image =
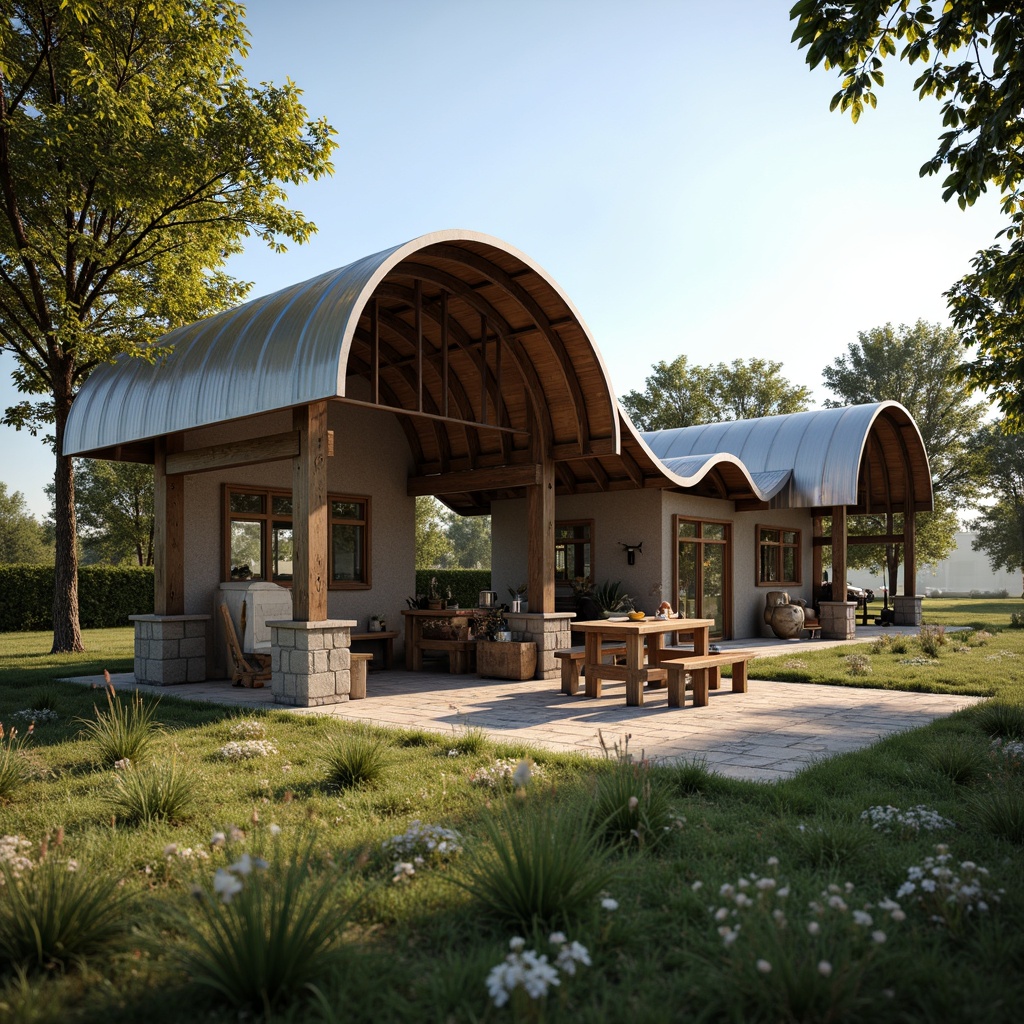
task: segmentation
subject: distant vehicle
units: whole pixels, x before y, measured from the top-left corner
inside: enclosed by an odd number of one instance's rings
[[[859,603],[865,601],[870,602],[874,600],[874,591],[858,587],[848,582],[847,587],[847,601],[855,601]]]

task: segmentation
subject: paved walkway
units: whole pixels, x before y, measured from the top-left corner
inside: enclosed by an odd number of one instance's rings
[[[732,694],[728,679],[706,707],[668,708],[666,689],[646,690],[644,707],[626,707],[623,686],[605,682],[599,700],[562,695],[558,680],[513,682],[431,672],[379,671],[368,675],[367,699],[312,709],[296,709],[274,704],[270,689],[238,689],[223,681],[167,687],[139,687],[142,691],[241,708],[283,709],[298,714],[326,714],[346,720],[451,733],[478,726],[495,739],[555,750],[601,754],[599,731],[608,745],[629,738],[629,750],[661,760],[703,757],[712,769],[730,777],[769,781],[789,776],[822,757],[863,748],[890,734],[924,725],[974,703],[980,698],[797,683],[757,681],[756,661],[752,663],[748,694]],[[828,641],[785,643],[754,640],[721,646],[763,647],[763,654],[798,656],[802,650],[832,645]],[[129,673],[112,677],[117,689],[135,687],[134,677]],[[102,683],[102,677],[74,680],[83,683]],[[857,631],[862,640],[870,629]]]

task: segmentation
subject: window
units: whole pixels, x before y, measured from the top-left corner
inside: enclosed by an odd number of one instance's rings
[[[592,519],[583,521],[560,521],[555,523],[555,585],[561,584],[566,585],[579,578],[588,578],[593,581],[592,547],[594,530]]]
[[[801,581],[801,555],[800,531],[773,527],[757,526],[758,558],[758,586],[781,585],[799,585]]]
[[[707,520],[694,520],[675,515],[674,520],[676,538],[675,555],[675,571],[677,608],[686,618],[707,618],[715,620],[710,634],[714,637],[728,637],[731,631],[731,523]]]
[[[225,486],[225,557],[224,578],[234,580],[269,580],[284,586],[290,585],[293,577],[294,544],[292,495],[286,492],[229,486]],[[370,584],[369,543],[370,501],[368,497],[330,495],[328,501],[328,561],[329,587],[336,589],[367,588]]]

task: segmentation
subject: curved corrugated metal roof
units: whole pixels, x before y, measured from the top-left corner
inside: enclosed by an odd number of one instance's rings
[[[551,442],[583,454],[593,443],[618,451],[619,417],[607,370],[580,314],[555,282],[530,258],[499,240],[483,234],[456,230],[429,234],[169,333],[159,343],[173,348],[170,355],[154,363],[122,357],[93,371],[74,403],[65,433],[64,454],[107,453],[121,446],[216,423],[346,395],[350,376],[368,376],[369,302],[376,297],[381,304],[381,347],[389,353],[381,380],[382,405],[400,413],[433,415],[433,421],[406,427],[418,461],[428,472],[443,471],[462,457],[479,457],[481,442],[467,440],[466,431],[489,414],[491,425],[528,435],[531,416],[540,417]],[[451,403],[460,407],[456,426],[437,424],[447,403],[437,368],[428,365],[418,388],[409,383],[413,295],[424,295],[419,330],[434,351],[439,350],[441,307],[452,332]],[[479,376],[470,384],[457,382],[480,372],[479,335],[481,319],[507,352],[504,379],[496,356],[489,355],[487,408],[481,409]],[[498,445],[491,435],[482,444]]]
[[[863,470],[866,460],[885,458],[902,462],[911,486],[916,508],[931,508],[931,479],[923,441],[910,413],[895,401],[870,404],[640,433],[644,442],[666,467],[695,465],[730,456],[740,461],[754,481],[760,477],[768,489],[771,476],[777,480],[776,495],[788,481],[790,490],[785,503],[790,507],[825,508],[841,505],[858,506],[891,501],[897,506],[907,496],[899,486],[880,485],[868,494]]]

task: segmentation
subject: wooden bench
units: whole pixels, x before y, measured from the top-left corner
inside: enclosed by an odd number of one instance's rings
[[[554,652],[554,656],[561,661],[561,692],[568,695],[576,695],[579,691],[580,677],[585,659],[585,646],[580,645]],[[602,645],[602,655],[623,656],[627,653],[624,645],[616,641],[605,641]]]
[[[422,651],[435,651],[447,653],[449,660],[449,670],[451,674],[464,674],[474,671],[474,666],[476,647],[476,640],[448,640],[424,638],[417,640],[414,665],[414,670],[422,670]]]
[[[668,704],[671,708],[684,706],[687,673],[691,674],[695,706],[707,706],[709,701],[710,674],[716,675],[714,688],[718,688],[721,665],[732,665],[732,691],[742,693],[747,693],[747,662],[756,653],[748,649],[736,650],[704,655],[685,655],[680,657],[662,658],[659,664],[668,671]]]
[[[368,666],[373,657],[372,653],[350,652],[350,700],[364,699],[366,695],[367,673]]]
[[[374,632],[351,633],[350,639],[353,645],[357,643],[380,643],[383,648],[383,665],[385,669],[392,669],[394,646],[394,641],[399,635],[397,631],[378,631]]]

